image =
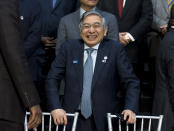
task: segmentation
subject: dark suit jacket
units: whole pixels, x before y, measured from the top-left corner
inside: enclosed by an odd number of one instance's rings
[[[154,97],[153,106],[153,113],[157,115],[161,115],[160,114],[164,115],[164,118],[162,127],[162,131],[173,131],[174,129],[174,122],[173,124],[174,118],[174,29],[166,34],[160,46],[157,57],[156,66],[156,85]]]
[[[78,10],[70,14],[63,17],[60,22],[58,30],[58,33],[56,47],[56,54],[58,53],[58,49],[59,49],[61,44],[68,40],[75,39],[80,39],[80,30],[79,26],[80,22],[80,9],[78,9]],[[118,26],[117,21],[114,15],[111,14],[107,12],[96,9],[96,11],[100,13],[106,20],[108,25],[108,29],[107,38],[115,40],[118,40]]]
[[[95,69],[92,84],[92,102],[93,112],[94,118],[96,122],[97,130],[102,131],[106,128],[106,113],[109,112],[113,113],[120,111],[119,101],[117,95],[119,89],[119,85],[120,81],[125,84],[125,88],[126,96],[124,109],[129,109],[135,111],[138,105],[139,89],[139,82],[137,78],[133,73],[132,67],[129,63],[122,45],[116,41],[110,40],[104,40],[99,46],[95,67]],[[46,90],[48,99],[49,106],[50,110],[61,108],[65,109],[68,112],[75,112],[78,108],[80,104],[81,100],[82,93],[83,87],[83,65],[84,43],[82,40],[73,40],[75,41],[70,41],[62,45],[60,51],[52,65],[51,69],[48,75]],[[60,84],[60,81],[64,75],[65,76],[65,91],[63,105],[61,106],[58,96],[58,88]],[[109,57],[106,63],[102,62],[105,56]],[[73,61],[78,61],[77,63],[73,63]]]
[[[1,0],[0,3],[0,58],[0,111],[0,119],[8,120],[10,121],[14,121],[18,123],[23,123],[24,121],[25,109],[39,103],[39,99],[31,78],[28,74],[29,74],[27,62],[24,54],[23,43],[21,36],[22,35],[20,30],[19,19],[19,15],[17,14],[18,10],[18,1],[16,0]]]
[[[41,5],[41,9],[42,25],[42,35],[44,36],[48,36],[56,38],[57,36],[57,30],[59,23],[59,22],[61,18],[62,17],[74,11],[75,11],[77,3],[78,3],[77,0],[57,0],[57,2],[54,8],[52,6],[52,0],[39,0]]]
[[[39,2],[36,0],[19,0],[19,6],[20,18],[21,18],[24,40],[24,47],[27,58],[32,75],[34,81],[38,81],[42,79],[42,68],[44,61],[45,52],[40,42],[41,36],[41,20],[40,15],[41,12]]]
[[[134,37],[136,41],[133,43],[131,43],[126,46],[126,50],[128,54],[128,57],[132,60],[130,61],[135,62],[137,61],[138,51],[138,45],[136,44],[142,44],[142,41],[141,41],[144,37],[144,36],[150,27],[152,22],[153,13],[151,0],[126,0],[126,2],[122,13],[122,17],[120,18],[118,11],[118,7],[117,0],[100,0],[98,6],[101,9],[109,12],[115,15],[118,21],[119,31],[120,32],[128,32]]]

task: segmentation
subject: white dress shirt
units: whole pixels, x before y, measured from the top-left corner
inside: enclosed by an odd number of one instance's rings
[[[96,45],[91,48],[95,49],[92,53],[91,55],[93,62],[93,71],[94,73],[95,66],[97,55],[98,50],[99,46],[100,43]],[[87,53],[86,49],[90,48],[90,47],[85,44],[84,49],[84,60],[83,58],[84,65],[88,57],[88,53]]]
[[[125,5],[126,0],[123,0],[123,8]]]

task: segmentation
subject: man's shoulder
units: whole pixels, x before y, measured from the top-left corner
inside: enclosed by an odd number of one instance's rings
[[[113,46],[114,47],[122,46],[122,44],[118,41],[117,40],[107,39],[106,37],[103,41],[104,43],[108,44],[108,46]],[[109,44],[108,44],[109,43]]]
[[[116,51],[119,50],[123,48],[123,45],[118,41],[110,39],[105,38],[103,41],[103,43],[105,47],[106,48],[107,48],[111,51],[112,50]]]
[[[26,10],[26,11],[31,13],[32,14],[36,14],[39,10],[40,12],[40,4],[38,0],[23,0],[19,1],[21,3],[19,5],[23,7],[20,7],[21,9]]]
[[[62,47],[67,49],[71,49],[81,46],[79,45],[83,43],[81,39],[72,39],[74,40],[69,40],[63,43],[62,46]]]
[[[75,18],[73,17],[79,15],[80,17],[80,13],[79,12],[78,14],[79,10],[76,10],[76,11],[62,17],[61,20],[62,21],[67,22],[65,21],[71,22],[72,20],[72,18]]]
[[[20,0],[21,3],[23,3],[28,6],[38,6],[40,4],[38,0]]]
[[[104,17],[115,18],[115,16],[111,13],[101,10],[97,9],[98,12],[101,13],[102,16]]]

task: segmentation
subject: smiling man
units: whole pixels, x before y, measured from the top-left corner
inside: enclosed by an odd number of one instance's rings
[[[60,21],[59,27],[58,29],[58,33],[56,45],[56,55],[57,53],[58,55],[59,49],[61,45],[62,44],[68,40],[75,39],[79,39],[80,37],[80,31],[79,27],[80,19],[85,12],[88,11],[94,10],[98,12],[103,16],[104,16],[107,22],[109,31],[108,30],[107,35],[106,37],[110,39],[117,40],[118,40],[118,28],[117,21],[116,17],[112,14],[98,9],[96,6],[97,4],[100,0],[79,0],[80,2],[80,8],[76,11],[63,17]]]
[[[117,93],[120,87],[119,86],[120,81],[124,83],[125,85],[126,96],[124,108],[122,112],[125,120],[128,116],[128,123],[134,123],[136,119],[135,114],[138,105],[139,87],[139,82],[137,78],[133,73],[133,69],[129,63],[122,45],[116,41],[107,39],[103,39],[107,32],[107,28],[105,19],[96,11],[90,11],[85,13],[81,19],[80,24],[80,34],[82,39],[78,40],[73,40],[66,43],[62,45],[60,51],[52,65],[51,69],[48,75],[46,89],[49,107],[55,123],[57,125],[63,124],[67,124],[66,112],[73,112],[77,111],[80,113],[77,125],[77,131],[107,131],[107,124],[106,113],[110,112],[113,113],[120,113],[120,108],[119,101],[117,97]],[[63,77],[65,78],[65,93],[64,98],[63,105],[60,104],[58,93],[58,89],[60,85],[60,82]]]

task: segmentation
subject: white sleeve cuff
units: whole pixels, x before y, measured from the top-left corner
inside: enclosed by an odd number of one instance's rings
[[[128,32],[127,33],[128,37],[130,38],[133,43],[135,40],[133,36]]]

